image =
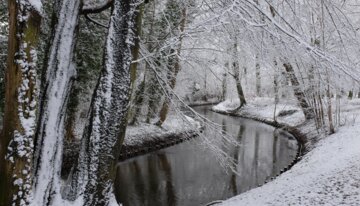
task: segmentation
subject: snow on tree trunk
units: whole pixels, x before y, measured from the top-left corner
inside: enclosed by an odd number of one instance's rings
[[[2,133],[0,140],[0,174],[1,178],[0,185],[0,205],[27,205],[30,200],[31,193],[32,175],[33,139],[34,139],[36,120],[36,109],[38,97],[36,77],[37,47],[41,21],[41,15],[39,12],[41,3],[35,6],[28,1],[8,1],[9,5],[9,42],[6,75],[6,81],[4,123]]]
[[[314,111],[312,107],[310,107],[310,106],[306,100],[306,97],[303,91],[301,90],[299,81],[295,75],[294,69],[290,63],[284,63],[283,65],[288,75],[287,76],[289,79],[291,81],[295,96],[299,102],[300,106],[302,109],[304,113],[306,119],[313,119],[315,115],[314,116]]]
[[[75,69],[72,61],[75,37],[74,39],[74,34],[78,19],[80,4],[80,0],[64,0],[59,2],[59,14],[54,38],[53,39],[49,56],[49,60],[45,80],[45,89],[43,92],[44,99],[42,99],[41,111],[41,116],[39,120],[37,141],[35,159],[35,172],[33,201],[33,205],[39,206],[51,204],[55,197],[59,197],[60,189],[60,175],[62,156],[63,141],[64,135],[64,118],[71,81],[75,74]]]
[[[91,109],[89,120],[84,133],[79,159],[78,166],[74,174],[72,175],[71,186],[67,192],[67,198],[74,199],[80,196],[78,201],[83,201],[83,205],[95,205],[100,206],[109,204],[109,201],[112,196],[112,186],[116,172],[115,167],[125,133],[129,100],[130,82],[130,76],[129,72],[131,60],[131,52],[130,48],[133,40],[133,34],[132,29],[134,26],[134,11],[136,7],[135,0],[127,1],[119,0],[115,0],[107,39],[105,54],[105,65],[102,72],[92,100]]]

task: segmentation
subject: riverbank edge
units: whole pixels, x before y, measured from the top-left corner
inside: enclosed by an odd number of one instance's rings
[[[287,166],[280,171],[280,173],[270,178],[270,180],[266,180],[263,184],[258,185],[258,188],[265,184],[274,179],[283,173],[291,169],[296,163],[300,161],[305,154],[311,150],[311,146],[308,146],[313,144],[313,140],[317,138],[315,133],[309,133],[305,134],[305,130],[303,128],[307,127],[312,124],[312,120],[308,120],[303,123],[296,126],[291,126],[272,120],[252,115],[247,113],[245,114],[237,113],[211,108],[211,111],[221,114],[230,116],[243,118],[252,120],[256,121],[272,126],[276,128],[281,129],[289,133],[294,136],[297,141],[299,146],[296,156],[292,162]],[[211,202],[207,205],[213,205]],[[310,145],[309,142],[312,142]]]
[[[216,105],[222,102],[222,101],[217,100],[217,101],[202,102],[198,102],[190,103],[186,106],[192,107],[201,106]]]
[[[167,134],[163,135],[156,139],[147,140],[135,145],[122,145],[118,159],[121,162],[138,156],[145,155],[149,153],[164,149],[189,140],[194,138],[198,136],[198,132],[202,132],[201,128],[197,131],[194,130],[186,131],[179,133],[175,133]],[[190,107],[202,106],[215,105],[222,101],[210,101],[208,102],[201,102],[188,104],[187,106]]]
[[[196,131],[185,131],[187,132],[175,133],[174,133],[163,135],[156,139],[147,140],[135,145],[123,145],[120,151],[120,154],[118,159],[120,162],[123,161],[139,156],[143,155],[163,149],[192,139],[198,136],[198,132]]]

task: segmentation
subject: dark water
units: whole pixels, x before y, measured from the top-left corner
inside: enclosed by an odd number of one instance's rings
[[[222,115],[210,111],[208,106],[194,107],[202,115],[219,124],[217,131],[210,129],[205,129],[203,137],[196,138],[184,143],[142,156],[118,163],[117,179],[115,185],[117,200],[125,206],[192,206],[205,205],[211,201],[225,199],[246,191],[263,183],[265,179],[275,175],[295,158],[297,149],[297,142],[291,135],[264,124],[249,120]],[[227,153],[229,159],[221,160],[214,150],[204,142],[210,142]],[[227,133],[240,144],[234,145],[224,140],[219,133]]]

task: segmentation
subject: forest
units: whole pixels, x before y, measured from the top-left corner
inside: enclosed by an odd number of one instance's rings
[[[71,205],[75,206],[152,205],[176,206],[207,205],[357,205],[360,201],[359,188],[360,128],[360,3],[356,0],[83,0],[3,0],[0,4],[0,206],[16,205],[46,206]]]

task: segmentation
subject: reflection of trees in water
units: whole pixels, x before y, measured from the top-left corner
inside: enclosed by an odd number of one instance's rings
[[[166,179],[166,183],[165,187],[167,200],[165,205],[171,206],[176,205],[176,201],[177,199],[175,193],[175,189],[172,180],[172,173],[171,166],[166,155],[162,153],[160,154],[158,154],[158,156],[160,163],[160,169],[164,172]]]
[[[135,187],[136,195],[136,199],[142,203],[145,203],[145,192],[143,186],[144,179],[141,173],[141,169],[137,161],[133,161],[131,164],[132,168],[135,168],[131,171],[134,171],[134,175],[138,178],[135,178],[134,187]]]
[[[254,185],[257,185],[258,183],[258,170],[259,154],[259,144],[260,140],[259,142],[260,135],[258,131],[259,130],[255,130],[255,137],[254,152],[253,165],[252,165],[254,178]]]
[[[227,136],[228,134],[228,130],[225,118],[222,119],[221,130],[221,135]],[[227,151],[227,150],[229,146],[229,144],[223,136],[219,136],[219,137],[221,141],[221,145],[220,143],[221,149],[223,151]]]
[[[272,163],[272,170],[271,174],[272,176],[276,175],[277,171],[276,165],[277,161],[277,147],[279,135],[277,131],[277,129],[275,129],[273,133],[273,138],[272,155],[273,158]]]
[[[160,186],[160,182],[161,178],[157,177],[159,176],[157,165],[157,158],[153,158],[150,154],[147,159],[148,159],[148,182],[148,186],[147,191],[150,193],[146,195],[148,200],[149,201],[148,204],[151,205],[161,205],[161,198],[161,194],[159,190]],[[148,198],[149,197],[157,197],[155,198]]]
[[[150,155],[146,158],[146,161],[136,161],[129,162],[125,168],[121,168],[121,165],[118,166],[117,177],[115,188],[117,192],[118,201],[122,203],[125,206],[145,205],[168,206],[174,206],[177,202],[175,191],[172,180],[172,174],[171,165],[165,153],[161,153],[154,157]],[[165,185],[162,184],[164,179],[165,181]]]
[[[115,189],[116,193],[117,201],[122,203],[122,205],[127,206],[134,205],[135,202],[139,205],[144,205],[146,200],[145,199],[146,196],[144,186],[144,178],[141,172],[141,168],[137,161],[133,161],[128,164],[122,165],[121,164],[117,166],[117,174],[115,182]],[[135,178],[131,178],[134,176]]]
[[[231,135],[235,137],[231,140],[239,142],[235,145],[228,139],[222,138],[219,131],[205,130],[204,133],[209,140],[224,151],[228,151],[227,169],[231,168],[233,171],[225,171],[220,169],[222,165],[214,164],[214,158],[213,151],[200,148],[194,144],[185,143],[187,149],[184,153],[184,144],[135,159],[126,163],[118,172],[118,178],[123,179],[114,186],[118,188],[121,187],[121,191],[117,189],[117,197],[122,200],[124,206],[153,205],[159,206],[186,205],[209,202],[215,199],[223,199],[246,191],[264,181],[267,176],[277,173],[289,159],[289,144],[285,134],[275,130],[264,127],[259,127],[258,124],[250,121],[219,117],[210,112],[208,118],[216,122],[221,125],[221,134],[226,136]],[[195,176],[188,178],[190,174]],[[175,155],[167,155],[171,153]],[[199,138],[198,141],[203,139]]]
[[[239,161],[239,157],[240,145],[242,141],[242,137],[245,130],[245,126],[244,125],[240,125],[237,137],[238,144],[234,147],[233,162],[232,169],[233,171],[231,175],[230,185],[232,189],[232,193],[233,195],[237,195],[238,193],[236,177],[237,179],[237,169]],[[244,151],[244,149],[241,150]]]

